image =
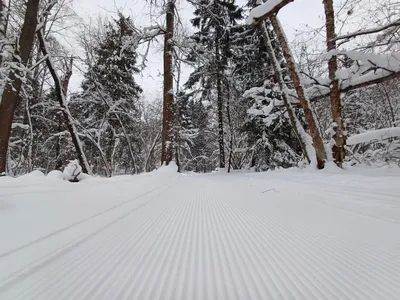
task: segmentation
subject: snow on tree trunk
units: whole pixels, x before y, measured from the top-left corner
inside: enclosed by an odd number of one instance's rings
[[[0,174],[4,174],[6,170],[7,154],[12,123],[17,102],[22,83],[23,72],[19,68],[10,71],[9,80],[10,78],[10,83],[5,87],[0,104]],[[19,40],[18,50],[15,51],[14,60],[14,64],[21,64],[25,66],[28,60],[33,44],[37,22],[39,0],[28,0],[27,5],[24,22]]]
[[[272,65],[277,78],[280,89],[282,93],[282,99],[288,113],[289,119],[296,136],[299,140],[304,156],[309,164],[310,162],[310,156],[307,150],[306,146],[309,139],[303,134],[300,133],[305,130],[299,131],[299,127],[301,127],[301,125],[294,113],[293,108],[291,104],[288,100],[288,97],[284,80],[281,67],[278,61],[273,48],[270,35],[267,30],[264,22],[260,22],[257,26],[258,30],[261,32],[267,51],[270,56],[272,60]]]
[[[224,132],[223,109],[223,104],[222,85],[221,62],[219,44],[219,40],[221,36],[220,29],[219,27],[216,28],[215,55],[217,72],[216,73],[217,96],[218,116],[218,132],[219,154],[219,168],[225,168],[225,159],[224,138]]]
[[[232,167],[233,151],[233,144],[234,140],[231,113],[231,91],[230,84],[231,80],[230,80],[227,85],[227,103],[226,108],[227,118],[229,129],[229,144],[228,163],[228,168],[227,172],[230,173]]]
[[[42,52],[44,57],[46,57],[46,63],[49,70],[51,74],[55,84],[55,91],[60,104],[66,125],[71,136],[72,141],[75,147],[79,161],[82,167],[83,172],[92,175],[91,169],[83,150],[82,144],[80,139],[72,117],[68,108],[65,97],[63,89],[63,85],[58,75],[52,62],[51,57],[44,39],[43,30],[41,29],[37,31],[40,48]]]
[[[173,157],[173,104],[174,100],[173,87],[173,48],[174,24],[174,16],[175,4],[174,0],[169,0],[166,6],[166,31],[164,35],[164,80],[163,103],[163,120],[162,143],[161,163],[167,165],[172,161]]]
[[[295,64],[293,56],[288,44],[286,37],[276,16],[272,16],[270,19],[273,26],[275,32],[283,50],[283,54],[288,65],[289,70],[291,79],[295,88],[299,101],[304,111],[306,121],[309,127],[310,133],[313,143],[313,147],[315,148],[317,163],[317,167],[320,169],[324,168],[326,158],[326,154],[323,141],[314,115],[311,108],[309,100],[306,95],[305,90],[300,81],[299,73]]]
[[[334,123],[333,129],[335,133],[334,132],[333,138],[335,143],[332,148],[333,156],[334,160],[339,167],[342,167],[345,157],[345,149],[346,139],[342,114],[342,110],[340,88],[340,84],[338,78],[335,76],[338,69],[337,57],[336,55],[332,55],[328,62],[330,84],[331,92],[330,90],[331,111]],[[334,51],[336,50],[335,17],[334,15],[333,0],[323,0],[326,20],[326,34],[327,52]]]

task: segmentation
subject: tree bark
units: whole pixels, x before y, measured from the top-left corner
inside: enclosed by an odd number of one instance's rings
[[[161,163],[167,165],[173,160],[173,151],[174,147],[173,144],[174,140],[173,127],[173,104],[174,100],[173,87],[173,45],[172,41],[174,34],[174,24],[175,0],[169,0],[166,6],[166,30],[164,36],[164,74],[163,117],[162,140],[162,144]]]
[[[69,82],[72,75],[73,61],[73,57],[71,57],[69,63],[66,67],[66,72],[64,77],[62,80],[62,91],[65,98],[67,97]],[[62,170],[63,164],[63,162],[60,156],[61,154],[61,137],[57,137],[55,149],[56,155],[56,160],[55,169],[58,170]],[[61,113],[57,111],[56,114],[56,121],[58,124],[58,132],[60,132],[64,130],[63,125],[63,121]]]
[[[227,81],[227,104],[226,108],[227,118],[229,129],[230,136],[229,137],[229,144],[228,163],[228,168],[227,172],[230,173],[232,167],[233,153],[233,146],[234,142],[233,129],[231,115],[231,110],[230,103],[231,95],[230,82],[231,82],[230,79],[228,83]]]
[[[217,96],[217,103],[218,113],[217,111],[218,119],[218,130],[219,152],[219,168],[225,168],[225,160],[224,137],[224,132],[223,109],[223,105],[222,76],[221,72],[222,72],[220,52],[219,44],[221,35],[220,30],[217,26],[216,30],[215,49],[216,69],[216,74]]]
[[[342,167],[345,157],[345,147],[346,139],[342,114],[342,110],[340,88],[339,80],[336,77],[336,73],[338,68],[337,57],[336,55],[332,55],[328,62],[329,77],[331,90],[330,93],[331,111],[334,123],[333,129],[336,133],[332,136],[336,144],[332,147],[332,151],[334,160],[339,167]],[[336,41],[334,11],[333,4],[333,0],[323,0],[326,20],[326,34],[327,52],[336,50]]]
[[[5,42],[7,38],[7,30],[9,19],[9,9],[10,1],[12,0],[9,0],[8,6],[5,5],[4,0],[0,0],[0,39],[4,41]],[[0,56],[0,66],[4,65],[3,64],[3,56]],[[4,44],[2,42],[1,45],[1,51],[3,51]],[[7,14],[6,12],[7,9]]]
[[[10,81],[5,87],[0,105],[0,175],[5,173],[6,167],[8,147],[14,113],[19,96],[22,84],[21,79],[23,75],[20,70],[11,70],[9,76]],[[24,22],[19,40],[18,49],[15,50],[14,63],[20,63],[25,66],[27,62],[32,49],[37,23],[39,0],[28,0],[27,5]]]
[[[83,150],[81,141],[71,115],[67,106],[64,92],[65,92],[67,86],[62,83],[52,63],[50,53],[48,52],[42,29],[37,31],[38,39],[43,56],[47,57],[46,60],[46,64],[51,74],[55,84],[55,91],[64,117],[65,123],[70,134],[73,143],[77,153],[78,159],[84,173],[92,174],[91,169]]]
[[[305,91],[300,81],[300,77],[292,54],[286,39],[286,37],[276,16],[272,16],[270,19],[274,30],[281,45],[285,59],[288,65],[290,76],[298,96],[299,101],[304,111],[306,121],[309,127],[310,133],[312,140],[316,153],[317,165],[318,169],[323,169],[325,164],[326,158],[326,154],[324,146],[323,140],[320,133],[313,113],[311,109],[310,102],[305,93]]]
[[[291,123],[294,132],[300,143],[302,150],[304,156],[308,163],[310,163],[310,157],[307,151],[306,145],[306,141],[304,141],[304,138],[298,130],[298,126],[302,126],[301,125],[295,114],[292,106],[288,99],[285,83],[283,76],[281,67],[277,59],[271,42],[271,37],[267,30],[264,22],[260,22],[262,23],[258,23],[257,27],[262,36],[268,53],[272,60],[272,66],[274,70],[276,79],[278,82],[280,89],[282,93],[282,98],[285,107],[288,113],[290,123]]]

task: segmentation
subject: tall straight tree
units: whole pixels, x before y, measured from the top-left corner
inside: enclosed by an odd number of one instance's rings
[[[8,148],[14,112],[17,104],[22,84],[22,78],[24,75],[20,68],[26,66],[32,49],[37,23],[39,4],[40,0],[28,0],[26,10],[23,26],[22,27],[18,45],[16,45],[13,62],[17,67],[10,71],[9,77],[10,81],[6,86],[4,90],[0,104],[0,175],[5,174]]]
[[[234,3],[234,1],[225,1],[217,0],[213,1],[207,0],[191,1],[195,8],[195,18],[191,20],[194,27],[200,29],[191,38],[196,44],[187,59],[195,63],[197,68],[191,75],[185,85],[188,88],[194,89],[197,86],[201,91],[204,99],[211,100],[216,97],[217,106],[218,132],[219,156],[219,168],[225,168],[224,121],[224,106],[226,102],[227,92],[227,86],[224,73],[227,67],[229,59],[232,55],[231,50],[231,46],[230,27],[236,24],[238,20],[242,18],[241,11]]]
[[[333,137],[335,143],[332,150],[334,160],[339,167],[342,167],[345,157],[345,149],[346,139],[342,114],[341,97],[339,79],[335,76],[338,69],[337,55],[332,55],[328,62],[328,66],[331,91],[330,90],[331,111],[334,123],[333,128],[335,132]],[[327,52],[336,50],[335,18],[333,4],[333,0],[323,0],[324,6],[326,22],[326,34]]]

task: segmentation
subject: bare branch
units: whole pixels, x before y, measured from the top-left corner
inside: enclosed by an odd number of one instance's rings
[[[371,34],[380,32],[392,27],[400,26],[400,19],[397,20],[397,21],[389,23],[383,26],[355,32],[348,34],[336,37],[334,40],[336,41],[343,40],[347,40],[343,42],[342,43],[342,44],[352,38],[358,37],[359,36]]]

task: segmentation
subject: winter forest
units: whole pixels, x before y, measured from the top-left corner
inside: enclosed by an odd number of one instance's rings
[[[174,161],[181,172],[210,172],[217,169],[266,171],[282,168],[310,166],[322,170],[329,162],[340,167],[359,165],[377,166],[400,165],[400,2],[393,0],[327,0],[315,1],[315,6],[323,6],[323,27],[300,30],[294,39],[289,40],[279,20],[279,11],[292,4],[290,0],[251,1],[236,4],[234,0],[148,0],[145,9],[149,19],[148,26],[138,25],[130,15],[118,9],[107,17],[81,18],[74,9],[73,0],[0,0],[0,90],[0,175],[18,176],[37,170],[47,173],[53,170],[63,170],[71,161],[85,173],[109,177],[116,175],[148,172]],[[137,80],[146,69],[150,54],[156,48],[163,60],[162,85],[154,87],[160,97],[146,96]],[[76,51],[69,51],[63,38],[72,27]],[[189,6],[193,13],[187,21],[180,12],[183,5]],[[78,73],[80,80],[77,88],[71,88],[69,79]],[[132,4],[131,10],[142,10]]]
[[[399,300],[400,294],[400,0],[15,0],[0,0],[0,300],[367,300]]]

